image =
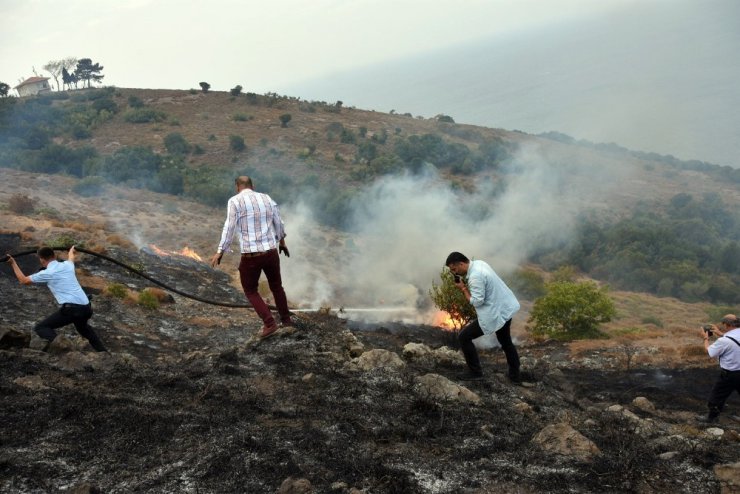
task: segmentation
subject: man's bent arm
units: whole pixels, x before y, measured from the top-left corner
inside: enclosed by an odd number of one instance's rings
[[[10,262],[14,272],[17,278],[20,283],[25,285],[29,285],[33,283],[30,277],[26,276],[21,270],[17,264],[14,258],[7,256],[9,257],[8,261]]]

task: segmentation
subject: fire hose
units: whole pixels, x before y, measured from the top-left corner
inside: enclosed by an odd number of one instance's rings
[[[153,278],[140,270],[106,255],[75,246],[76,251],[95,256],[115,264],[136,274],[167,290],[193,300],[212,305],[234,308],[243,308],[254,309],[252,305],[243,303],[241,304],[224,302],[206,299],[195,295],[189,294]],[[37,250],[29,250],[16,253],[10,255],[14,258],[20,257],[32,254],[36,254]],[[69,250],[69,247],[53,247],[54,250],[63,251]],[[7,254],[0,262],[6,262],[10,259]],[[270,309],[277,310],[277,306],[267,305]]]

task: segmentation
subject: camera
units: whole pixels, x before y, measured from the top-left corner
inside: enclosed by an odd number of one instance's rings
[[[455,274],[454,277],[454,282],[456,283],[460,283],[462,279],[460,275]]]
[[[713,336],[712,326],[710,325],[704,325],[702,328],[707,335],[709,336]]]

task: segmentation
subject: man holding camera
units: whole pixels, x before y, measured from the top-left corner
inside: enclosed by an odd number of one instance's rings
[[[475,309],[477,317],[460,331],[458,337],[469,371],[457,377],[464,380],[482,379],[483,375],[478,354],[473,340],[485,334],[495,333],[498,340],[506,356],[509,380],[516,383],[521,383],[519,355],[511,339],[511,318],[520,309],[520,304],[511,290],[486,262],[478,260],[471,261],[460,252],[452,252],[448,257],[445,264],[455,276],[455,283]],[[462,278],[467,278],[467,285]]]
[[[728,314],[720,321],[724,328],[724,333],[715,325],[707,325],[702,328],[701,333],[704,340],[704,346],[710,357],[719,359],[721,372],[709,396],[708,403],[709,413],[705,416],[698,416],[697,420],[704,423],[713,423],[718,421],[719,415],[727,399],[735,389],[740,394],[740,320],[736,315]],[[716,333],[719,337],[710,345],[710,337]]]

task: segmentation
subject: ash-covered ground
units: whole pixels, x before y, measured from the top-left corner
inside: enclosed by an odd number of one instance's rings
[[[448,334],[430,327],[401,326],[356,330],[330,314],[300,314],[295,325],[262,342],[253,337],[261,323],[251,311],[213,306],[178,296],[154,310],[107,295],[101,287],[116,281],[137,292],[153,284],[98,258],[84,254],[77,265],[82,285],[95,294],[93,323],[111,354],[97,354],[68,326],[48,352],[33,350],[32,325],[55,309],[47,288],[19,286],[7,264],[0,265],[0,492],[317,493],[667,492],[680,493],[733,492],[740,474],[740,436],[734,415],[740,415],[740,401],[734,395],[717,427],[699,426],[692,417],[705,411],[704,402],[717,368],[664,369],[616,366],[622,355],[601,351],[575,361],[563,343],[520,345],[527,384],[519,387],[505,380],[505,358],[496,350],[483,352],[486,380],[469,383],[454,380],[464,365]],[[185,260],[164,260],[143,253],[107,252],[184,292],[215,300],[243,303],[244,298],[223,273]],[[27,274],[38,268],[32,255],[21,259]]]

